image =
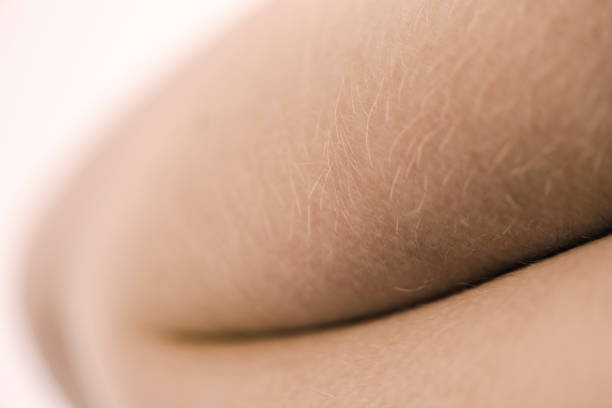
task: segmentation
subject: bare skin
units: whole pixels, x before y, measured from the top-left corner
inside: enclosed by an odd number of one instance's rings
[[[362,1],[288,1],[269,4],[224,39],[118,129],[74,183],[46,223],[32,255],[33,316],[52,356],[58,373],[78,400],[93,406],[406,406],[581,405],[612,401],[604,385],[611,380],[612,360],[604,345],[612,340],[606,320],[611,312],[610,240],[594,244],[470,291],[416,309],[336,328],[330,326],[392,312],[454,291],[609,231],[612,209],[612,3],[604,1],[530,1],[412,2],[385,0],[374,3]]]

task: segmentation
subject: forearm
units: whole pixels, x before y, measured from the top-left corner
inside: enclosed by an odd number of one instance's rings
[[[205,406],[310,407],[493,407],[606,407],[612,402],[612,393],[609,386],[612,361],[609,345],[612,341],[611,319],[612,311],[612,239],[606,238],[487,283],[475,289],[411,310],[355,325],[303,334],[233,342],[214,342],[144,337],[132,333],[116,336],[111,358],[116,362],[111,371],[121,396],[129,407]]]

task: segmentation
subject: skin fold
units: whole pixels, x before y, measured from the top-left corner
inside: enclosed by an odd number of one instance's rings
[[[457,295],[387,317],[383,315],[445,295],[603,234],[612,226],[612,2],[600,0],[570,1],[288,1],[270,2],[192,63],[112,131],[51,210],[32,246],[27,285],[34,326],[59,380],[82,405],[127,407],[276,406],[402,406],[409,400],[416,406],[595,406],[611,399],[603,384],[611,378],[612,364],[604,346],[610,339],[610,242],[606,239]]]
[[[200,407],[204,406],[319,407],[546,407],[608,407],[612,401],[611,389],[612,357],[608,347],[612,342],[612,267],[612,239],[606,238],[599,242],[590,244],[485,284],[477,288],[423,307],[355,325],[292,336],[233,342],[176,342],[124,333],[113,338],[106,362],[112,381],[120,385],[118,397],[130,407]]]

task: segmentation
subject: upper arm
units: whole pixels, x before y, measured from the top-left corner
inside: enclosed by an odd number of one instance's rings
[[[607,26],[612,10],[606,5],[593,14],[593,2],[531,3],[476,2],[461,4],[388,1],[372,3],[274,2],[226,38],[179,79],[167,93],[117,134],[105,159],[91,173],[106,173],[86,218],[97,235],[91,257],[124,310],[158,327],[190,331],[240,331],[291,328],[348,319],[385,311],[452,290],[456,284],[481,279],[606,229],[610,211],[612,68],[608,51],[612,38]]]

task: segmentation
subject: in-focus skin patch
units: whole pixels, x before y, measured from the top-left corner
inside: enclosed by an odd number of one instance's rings
[[[156,326],[200,332],[290,329],[345,320],[384,312],[438,295],[548,253],[607,228],[612,201],[611,91],[612,73],[607,50],[612,40],[608,29],[592,30],[588,23],[562,24],[590,12],[589,6],[566,3],[551,5],[476,3],[448,10],[444,5],[388,1],[384,7],[338,3],[322,16],[317,5],[290,3],[271,6],[221,42],[148,112],[140,116],[115,142],[116,164],[109,215],[102,224],[101,265],[114,272],[108,283],[127,311]],[[599,18],[609,19],[609,6]]]
[[[269,5],[225,38],[119,130],[84,173],[73,194],[85,201],[71,214],[88,267],[121,315],[163,329],[202,333],[289,329],[341,321],[388,311],[452,291],[605,230],[610,225],[611,193],[612,68],[608,51],[612,38],[606,23],[612,8],[605,5],[592,14],[593,3],[474,2],[469,5],[386,1],[375,7],[367,2],[339,2],[322,10],[318,3],[290,2]]]

